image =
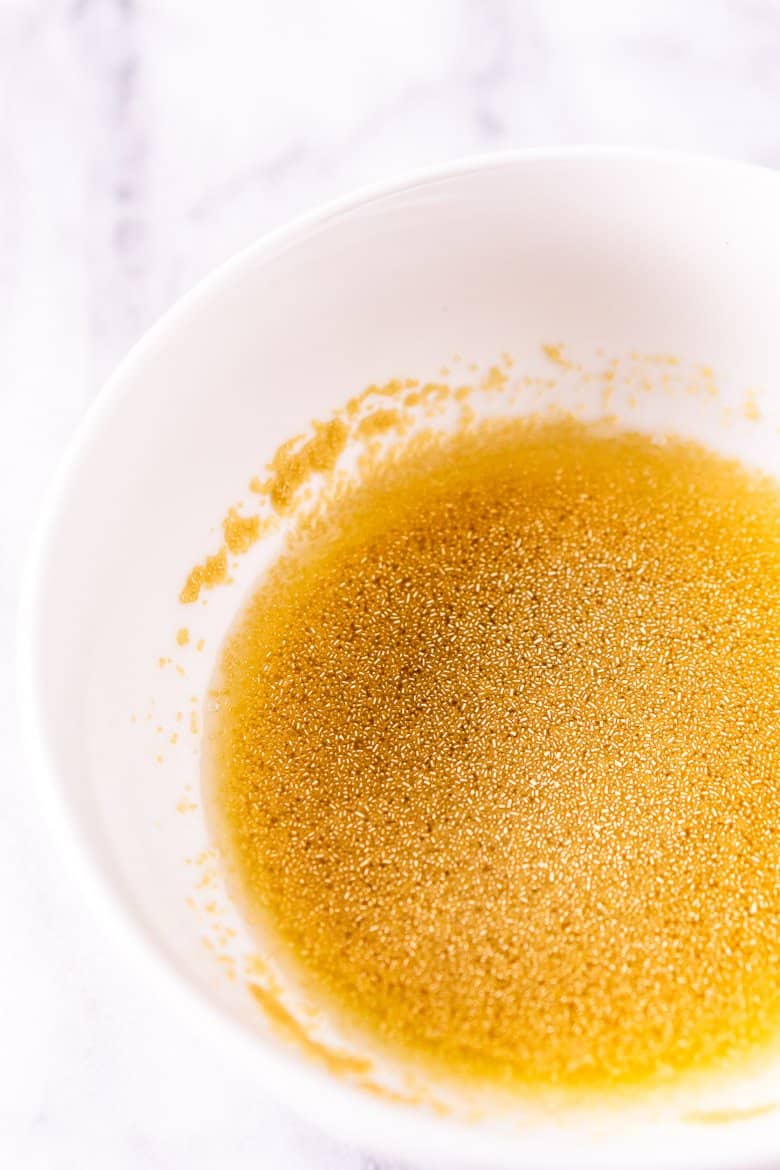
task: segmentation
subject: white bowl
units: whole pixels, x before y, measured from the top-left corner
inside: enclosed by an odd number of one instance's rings
[[[638,409],[641,425],[672,425],[770,467],[777,458],[780,387],[780,182],[774,173],[734,164],[685,157],[575,150],[534,152],[473,159],[357,194],[267,237],[197,286],[128,356],[91,409],[57,480],[39,531],[23,595],[21,671],[25,718],[42,800],[105,914],[183,1011],[220,1038],[225,1055],[304,1114],[351,1141],[445,1164],[526,1167],[705,1167],[758,1165],[780,1151],[780,1113],[761,1109],[780,1101],[779,1066],[718,1089],[717,1104],[743,1112],[729,1124],[702,1121],[701,1095],[639,1111],[617,1109],[591,1116],[438,1116],[426,1106],[390,1102],[330,1074],[267,1026],[242,980],[224,975],[243,939],[237,922],[237,940],[222,937],[208,908],[220,879],[196,860],[208,843],[198,798],[199,738],[189,730],[190,711],[199,711],[222,636],[266,552],[244,558],[230,587],[209,593],[207,606],[181,607],[177,597],[187,570],[218,542],[214,533],[228,505],[247,497],[247,484],[282,442],[368,384],[399,375],[428,376],[456,354],[482,365],[511,350],[517,370],[543,371],[542,343],[561,342],[580,355],[647,355],[660,380],[710,365],[720,385],[719,432],[700,399],[659,392]],[[179,649],[174,636],[181,625],[192,629],[190,645]],[[752,405],[744,420],[737,407],[747,391]]]

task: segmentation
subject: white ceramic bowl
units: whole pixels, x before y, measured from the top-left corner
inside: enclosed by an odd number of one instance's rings
[[[203,888],[192,892],[207,834],[198,804],[198,735],[189,731],[190,711],[199,711],[221,637],[261,562],[250,554],[237,570],[234,583],[185,613],[176,598],[187,570],[213,546],[219,520],[280,443],[366,385],[400,374],[428,375],[457,353],[482,364],[509,349],[519,370],[543,368],[542,343],[564,341],[574,353],[677,355],[677,370],[712,365],[732,424],[711,440],[769,467],[776,458],[780,377],[780,182],[774,173],[729,163],[680,157],[575,150],[533,152],[470,160],[367,191],[332,205],[262,240],[198,286],[129,355],[91,408],[50,496],[24,589],[21,670],[25,717],[43,803],[108,919],[196,1026],[212,1029],[230,1059],[309,1117],[350,1140],[436,1164],[527,1167],[702,1167],[763,1165],[780,1155],[780,1112],[753,1110],[780,1101],[780,1068],[724,1088],[719,1103],[746,1111],[730,1124],[703,1124],[678,1103],[649,1113],[616,1111],[594,1117],[463,1118],[382,1100],[329,1074],[266,1027],[242,979],[230,980],[202,938],[211,928]],[[708,435],[704,408],[661,394],[641,415],[644,422]],[[736,408],[747,391],[763,417],[747,426]],[[180,649],[173,636],[180,626],[191,627],[191,643]]]

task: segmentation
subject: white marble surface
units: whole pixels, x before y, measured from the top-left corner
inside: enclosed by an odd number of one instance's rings
[[[516,145],[595,142],[686,148],[780,165],[780,4],[767,0],[385,0],[0,0],[0,636],[4,653],[0,674],[0,903],[3,943],[0,984],[0,1166],[16,1170],[222,1170],[390,1170],[391,1161],[339,1146],[302,1125],[221,1063],[206,1039],[163,1015],[151,984],[129,978],[119,955],[90,920],[38,821],[16,735],[12,657],[18,574],[31,521],[50,471],[99,385],[124,350],[197,277],[256,235],[310,206],[364,182],[452,156]]]

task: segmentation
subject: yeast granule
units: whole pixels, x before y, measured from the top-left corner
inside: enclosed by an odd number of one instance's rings
[[[778,486],[694,445],[589,429],[581,424],[513,422],[443,441],[377,469],[301,534],[260,585],[225,643],[215,682],[207,782],[215,824],[248,916],[271,930],[322,1000],[399,1052],[458,1074],[525,1088],[603,1089],[671,1080],[685,1072],[724,1067],[773,1042],[780,1029],[780,498]]]

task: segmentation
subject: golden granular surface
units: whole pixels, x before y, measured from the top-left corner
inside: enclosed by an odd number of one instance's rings
[[[780,1031],[780,495],[779,487],[692,444],[587,428],[582,424],[506,422],[441,442],[377,470],[301,535],[262,582],[225,644],[215,684],[208,783],[212,815],[248,915],[272,931],[323,1001],[396,1051],[459,1075],[532,1089],[602,1090],[672,1081],[683,1074],[731,1066],[772,1044]]]

